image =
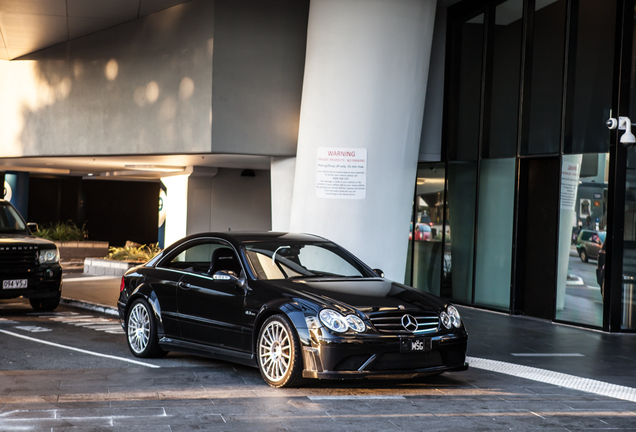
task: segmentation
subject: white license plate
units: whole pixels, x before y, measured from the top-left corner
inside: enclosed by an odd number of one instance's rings
[[[4,280],[3,283],[3,289],[18,289],[27,288],[28,284],[28,280],[26,279],[19,279],[17,280]]]

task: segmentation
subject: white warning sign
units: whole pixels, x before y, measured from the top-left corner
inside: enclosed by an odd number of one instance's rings
[[[367,148],[334,148],[320,147],[317,151],[316,195],[320,198],[351,199],[365,199],[366,191]]]

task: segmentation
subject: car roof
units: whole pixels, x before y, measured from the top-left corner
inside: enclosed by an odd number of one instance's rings
[[[321,237],[309,234],[305,234],[278,232],[246,231],[229,231],[227,232],[211,232],[199,233],[188,236],[186,239],[213,237],[224,239],[234,243],[266,242],[275,240],[284,241],[328,241]]]

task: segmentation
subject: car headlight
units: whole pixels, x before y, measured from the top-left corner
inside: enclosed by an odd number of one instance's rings
[[[445,328],[450,329],[452,328],[451,318],[449,316],[445,311],[442,311],[440,314],[440,319]]]
[[[366,326],[363,320],[362,320],[358,317],[354,315],[347,315],[346,318],[347,323],[351,329],[357,332],[363,332],[366,330]]]
[[[462,325],[461,320],[460,314],[454,306],[448,306],[445,311],[440,312],[440,319],[445,328],[450,329],[454,326],[454,327],[458,328]]]
[[[322,324],[330,330],[339,333],[343,333],[350,329],[351,329],[357,332],[362,332],[366,330],[366,325],[360,318],[354,315],[350,315],[344,316],[340,313],[331,309],[322,309],[319,314],[319,318]]]
[[[41,250],[39,253],[39,263],[42,264],[51,264],[58,263],[59,261],[59,253],[58,249],[44,249],[46,250]]]
[[[457,328],[459,328],[462,324],[460,315],[456,308],[453,306],[448,306],[447,309],[448,316],[450,317],[453,326]]]

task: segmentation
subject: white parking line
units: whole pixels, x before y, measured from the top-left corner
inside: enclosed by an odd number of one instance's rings
[[[125,358],[109,355],[99,353],[81,349],[59,344],[47,341],[26,336],[1,329],[0,328],[0,333],[3,333],[12,336],[24,339],[43,344],[65,349],[82,353],[95,356],[117,360],[135,364],[151,368],[161,368],[159,366]]]
[[[361,396],[353,395],[339,395],[335,396],[307,396],[313,402],[317,401],[338,400],[405,400],[406,398],[400,395],[359,395]]]
[[[570,389],[577,390],[618,399],[636,402],[636,389],[629,387],[617,385],[605,382],[571,375],[538,368],[492,360],[472,357],[467,357],[470,367],[504,374],[559,386]]]
[[[584,355],[579,353],[509,353],[513,356],[520,357],[584,357]]]

